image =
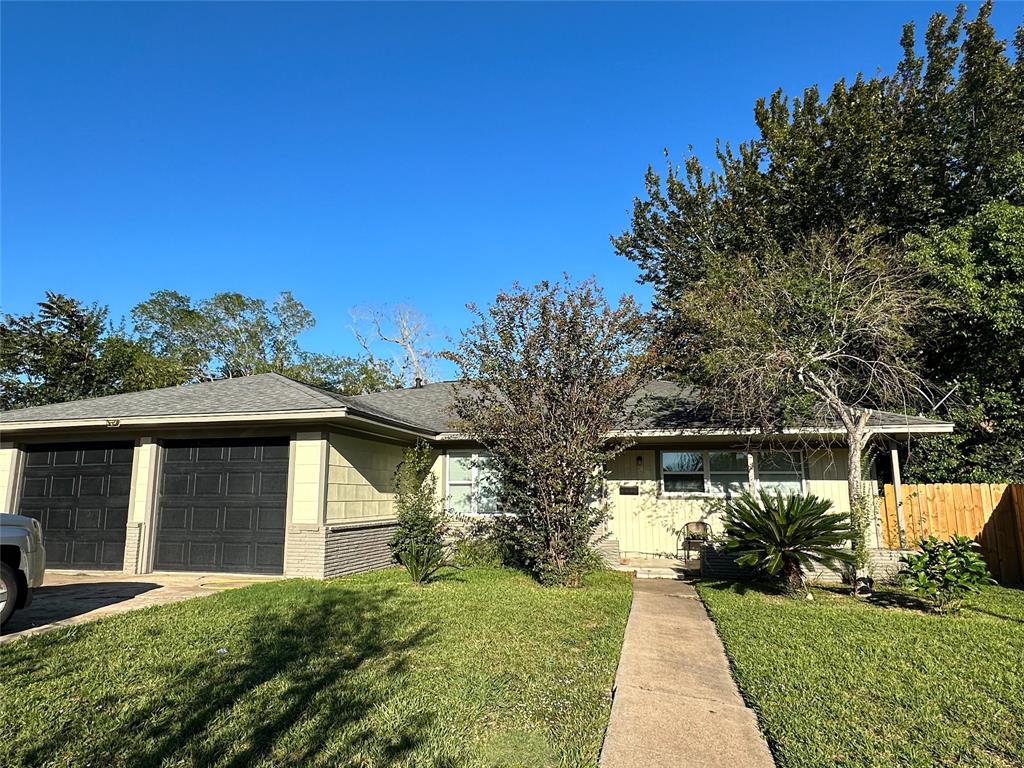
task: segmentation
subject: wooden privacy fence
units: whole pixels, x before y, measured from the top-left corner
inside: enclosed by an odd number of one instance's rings
[[[936,484],[906,485],[901,486],[903,502],[902,515],[907,545],[913,547],[918,540],[933,535],[946,541],[954,534],[965,535],[976,540],[994,578],[1002,584],[1015,585],[1024,583],[1024,484]],[[885,547],[900,550],[899,520],[895,486],[886,483],[879,508],[882,537]]]

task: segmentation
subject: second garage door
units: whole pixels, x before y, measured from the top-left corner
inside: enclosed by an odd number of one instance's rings
[[[266,573],[283,573],[289,443],[287,438],[243,438],[227,440],[170,441],[165,444],[160,489],[155,559],[155,570],[179,570]]]

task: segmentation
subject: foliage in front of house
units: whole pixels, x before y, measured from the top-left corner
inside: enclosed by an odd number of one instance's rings
[[[911,457],[907,476],[916,482],[1024,482],[1024,344],[1024,212],[1024,30],[1016,34],[1012,58],[990,22],[992,3],[984,2],[971,22],[961,5],[952,18],[934,13],[921,42],[912,23],[903,27],[903,57],[894,72],[840,81],[823,93],[816,85],[791,98],[779,90],[753,107],[759,134],[736,147],[723,143],[711,168],[691,152],[680,167],[669,162],[665,175],[647,168],[645,197],[635,199],[631,228],[613,240],[617,251],[639,265],[642,280],[654,288],[659,327],[681,377],[692,383],[713,384],[717,377],[699,377],[709,367],[728,374],[729,394],[745,394],[740,374],[753,376],[753,363],[813,384],[823,362],[842,372],[846,355],[862,356],[862,344],[881,348],[892,323],[862,325],[855,308],[832,316],[833,302],[819,303],[815,291],[802,306],[796,301],[810,284],[778,272],[781,255],[792,254],[811,238],[858,229],[877,232],[882,244],[902,253],[903,269],[919,276],[918,290],[930,289],[956,300],[930,313],[930,324],[914,331],[912,356],[899,355],[899,368],[909,362],[940,390],[932,402],[956,388],[936,414],[956,422],[956,435],[923,441]],[[714,335],[697,349],[711,353],[692,355],[693,321],[703,324],[706,309],[724,320]],[[764,322],[735,310],[744,296],[748,310],[767,299]],[[865,332],[851,334],[852,348],[828,343],[853,331],[847,320]],[[807,335],[801,317],[817,320],[817,339]],[[799,313],[778,316],[774,309],[791,304]],[[791,344],[794,323],[806,343]],[[762,280],[772,285],[776,296],[758,287]]]
[[[454,406],[458,430],[484,445],[490,453],[488,463],[501,509],[517,513],[500,521],[498,530],[519,563],[543,583],[575,584],[594,561],[591,544],[608,511],[601,499],[605,479],[601,471],[626,445],[622,442],[608,442],[605,436],[638,409],[634,398],[653,373],[646,323],[631,296],[611,305],[593,279],[578,283],[541,283],[529,289],[517,285],[500,295],[485,311],[471,306],[475,319],[449,356],[462,370]]]
[[[907,588],[929,601],[935,610],[941,613],[958,613],[965,597],[980,592],[982,586],[995,583],[980,553],[980,545],[966,536],[955,535],[947,542],[932,536],[919,542],[920,552],[904,554],[901,558],[902,567],[900,573]]]
[[[389,544],[394,559],[404,566],[414,582],[420,584],[428,582],[445,563],[444,539],[448,526],[444,510],[436,491],[436,480],[431,470],[436,455],[428,444],[421,442],[404,450],[403,459],[395,472],[395,507],[398,526]]]
[[[746,491],[729,502],[723,517],[724,535],[723,550],[737,555],[737,563],[781,578],[789,590],[796,590],[804,587],[804,573],[816,564],[832,567],[839,563],[852,563],[855,557],[847,548],[853,534],[847,515],[833,512],[831,501],[810,495],[771,493],[761,489],[756,495]]]

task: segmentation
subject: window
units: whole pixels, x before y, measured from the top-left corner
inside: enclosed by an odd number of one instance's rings
[[[712,493],[721,493],[738,494],[749,489],[750,481],[747,453],[732,451],[728,452],[712,451],[709,454],[709,481],[708,490]]]
[[[801,454],[797,452],[775,451],[763,451],[756,454],[756,464],[758,481],[761,488],[771,493],[778,491],[784,494],[800,493],[802,489],[803,470]]]
[[[663,491],[669,493],[703,492],[705,488],[704,463],[703,452],[663,451],[661,455],[661,464]]]
[[[773,492],[777,490],[785,494],[802,492],[803,467],[801,453],[796,451],[759,451],[751,454],[745,451],[688,451],[669,450],[660,452],[660,470],[661,492],[668,495],[698,493],[733,496],[750,489],[752,479],[758,487]]]
[[[453,451],[448,453],[447,490],[447,505],[452,513],[462,515],[493,514],[499,511],[492,477],[487,468],[488,454],[484,452],[462,451]]]

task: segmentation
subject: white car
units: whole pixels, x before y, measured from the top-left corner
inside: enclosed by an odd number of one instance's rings
[[[33,589],[42,585],[45,572],[45,554],[41,524],[33,518],[19,515],[0,514],[0,625],[5,624],[15,610],[27,607],[31,604]]]

